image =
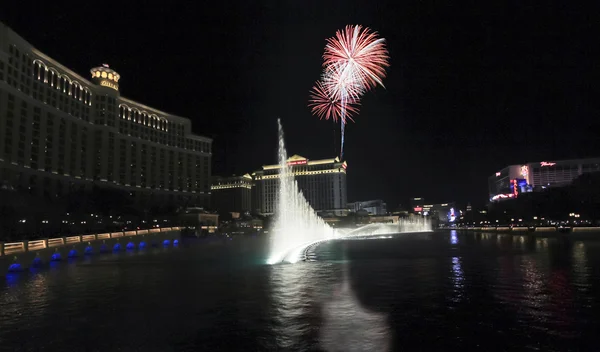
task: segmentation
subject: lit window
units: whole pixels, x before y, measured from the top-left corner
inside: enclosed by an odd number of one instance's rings
[[[107,73],[106,72],[102,72],[101,75],[102,78],[107,78]]]
[[[109,72],[108,77],[111,81],[113,79],[113,75],[114,74],[110,73]]]

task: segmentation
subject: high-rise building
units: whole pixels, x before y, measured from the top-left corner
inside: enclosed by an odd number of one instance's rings
[[[252,211],[252,194],[253,182],[252,177],[248,174],[241,176],[221,177],[217,176],[213,177],[213,181],[211,187],[212,208],[220,213],[229,213],[233,212],[238,213],[243,213]]]
[[[496,201],[505,199],[516,198],[521,193],[541,190],[545,188],[566,186],[581,175],[585,173],[600,172],[600,158],[591,158],[587,159],[580,159],[551,161],[531,162],[521,165],[509,165],[488,178],[489,192],[490,201]]]
[[[351,203],[348,203],[348,209],[353,212],[357,212],[361,210],[365,211],[370,215],[387,215],[387,207],[386,203],[381,200],[370,200],[368,201],[359,201]]]
[[[423,206],[425,201],[423,197],[414,197],[409,199],[410,212],[418,213],[423,211]]]
[[[121,96],[119,90],[121,76],[107,65],[92,68],[89,81],[36,49],[5,25],[0,22],[0,180],[3,188],[21,189],[37,195],[60,196],[72,191],[89,189],[94,185],[115,187],[126,191],[135,197],[189,205],[208,206],[210,194],[211,156],[212,139],[192,134],[189,119],[164,112]]]
[[[345,214],[347,210],[346,175],[347,163],[338,158],[318,160],[311,160],[298,155],[294,155],[286,161],[291,167],[299,188],[314,210],[331,212],[337,215]],[[258,212],[269,215],[275,213],[277,196],[279,172],[279,165],[266,165],[259,171],[253,173],[255,184],[255,206]]]

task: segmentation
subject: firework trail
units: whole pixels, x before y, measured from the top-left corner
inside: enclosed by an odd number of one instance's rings
[[[334,121],[340,120],[341,126],[341,141],[340,158],[343,158],[344,137],[346,118],[352,120],[350,115],[358,112],[356,107],[359,103],[360,99],[363,94],[379,85],[384,86],[382,81],[386,74],[385,68],[389,66],[389,56],[385,44],[385,39],[378,37],[377,33],[359,25],[348,25],[342,30],[338,30],[334,37],[327,39],[324,55],[324,72],[322,76],[322,84],[312,88],[314,93],[318,90],[318,94],[311,94],[311,99],[309,104],[312,108],[312,112],[321,118],[331,116]]]

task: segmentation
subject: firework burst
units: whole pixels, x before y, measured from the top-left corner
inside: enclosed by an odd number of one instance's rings
[[[358,101],[355,103],[346,103],[344,108],[342,105],[342,101],[333,97],[330,92],[322,82],[317,81],[310,92],[309,105],[313,114],[322,119],[328,120],[331,119],[335,122],[347,118],[353,121],[351,116],[358,113]],[[344,110],[344,116],[342,116],[342,110]],[[342,123],[346,123],[346,121],[342,121]]]
[[[373,89],[377,84],[384,86],[382,80],[386,75],[385,69],[389,66],[389,59],[388,52],[385,45],[385,39],[378,37],[377,32],[372,31],[359,25],[353,26],[349,25],[343,30],[337,30],[335,37],[328,38],[323,57],[324,61],[323,66],[326,68],[332,65],[341,65],[345,70],[353,72],[348,74],[360,79],[366,90]]]
[[[334,37],[327,39],[323,58],[324,71],[320,81],[316,84],[311,92],[309,104],[313,114],[323,119],[341,120],[341,140],[340,157],[343,158],[344,136],[347,118],[353,121],[350,115],[358,113],[358,105],[363,94],[379,85],[384,86],[382,81],[386,74],[386,69],[389,65],[389,58],[384,39],[379,37],[377,33],[359,25],[348,25],[342,30],[338,30]]]

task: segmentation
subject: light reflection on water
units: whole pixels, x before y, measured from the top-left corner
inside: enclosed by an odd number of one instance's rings
[[[67,349],[74,343],[84,343],[83,336],[94,341],[92,350],[136,349],[157,350],[254,350],[389,351],[418,346],[422,350],[450,350],[475,346],[483,350],[533,350],[558,351],[577,349],[594,350],[600,303],[600,240],[570,241],[553,238],[453,232],[395,235],[388,239],[336,241],[319,246],[314,253],[316,261],[289,265],[263,266],[264,258],[257,254],[263,246],[259,239],[237,240],[188,248],[150,248],[143,252],[135,251],[85,257],[74,263],[65,261],[37,271],[14,274],[0,282],[0,340],[3,348],[38,351],[36,341],[44,340],[59,349]],[[116,335],[115,326],[127,326]]]

